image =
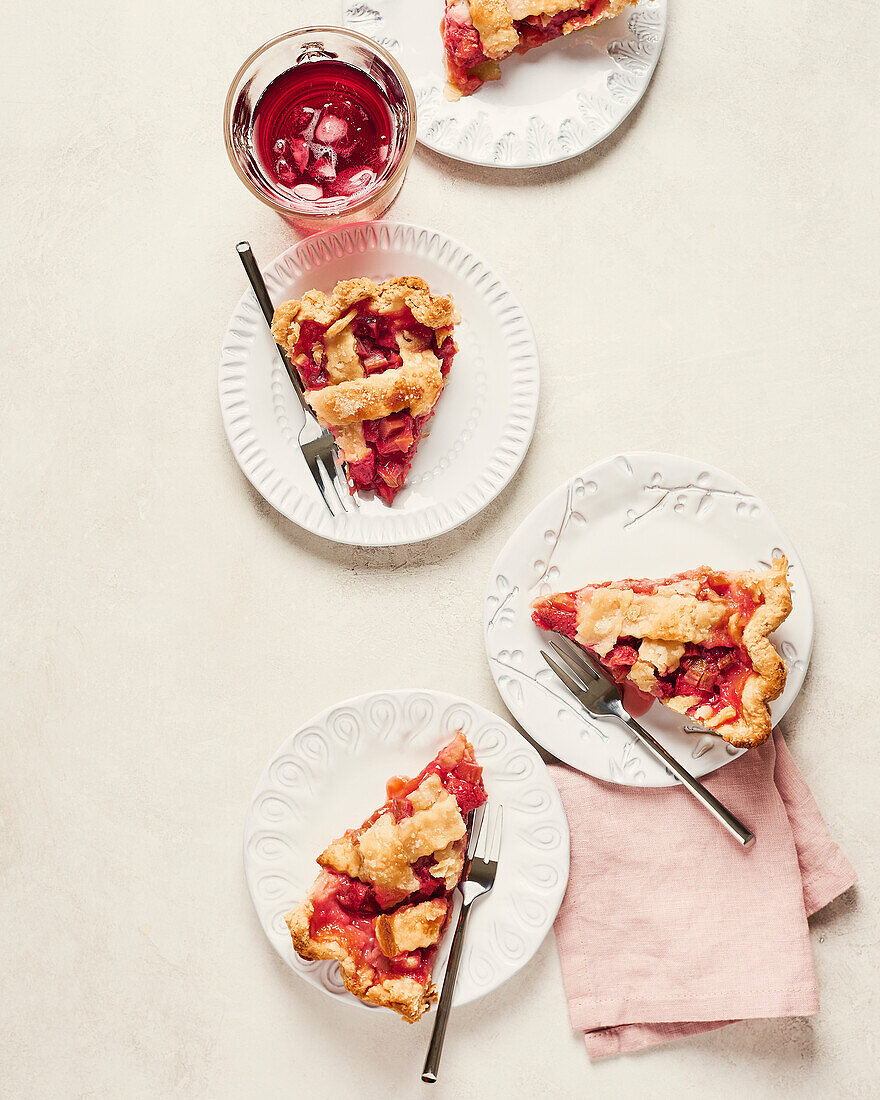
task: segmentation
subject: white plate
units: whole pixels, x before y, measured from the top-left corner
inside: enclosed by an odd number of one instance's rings
[[[537,753],[508,723],[478,705],[442,692],[409,690],[377,693],[353,699],[322,712],[288,739],[269,763],[255,791],[245,828],[244,861],[249,890],[263,929],[279,955],[310,984],[352,1006],[367,1008],[343,988],[336,963],[302,961],[293,950],[283,915],[305,896],[318,872],[315,858],[332,839],[365,820],[385,799],[385,781],[395,774],[416,775],[461,728],[473,744],[491,803],[504,806],[503,838],[497,878],[493,891],[473,909],[453,1003],[463,1005],[497,988],[530,960],[551,927],[566,888],[569,864],[569,832],[561,801],[547,770]],[[435,968],[435,981],[440,984],[452,936],[446,934]]]
[[[262,315],[250,290],[238,303],[223,342],[219,375],[220,402],[228,440],[242,470],[267,501],[296,524],[331,541],[362,546],[387,546],[417,542],[449,531],[484,509],[514,476],[532,439],[537,409],[539,386],[537,347],[525,312],[499,277],[465,246],[437,231],[403,223],[381,222],[326,231],[289,248],[263,272],[274,303],[299,297],[312,287],[329,292],[338,280],[362,276],[380,279],[395,275],[422,276],[436,293],[452,294],[463,319],[455,332],[459,348],[435,414],[417,452],[408,481],[391,506],[359,496],[360,512],[332,518],[319,495],[296,441],[303,416]]]
[[[632,577],[661,577],[706,564],[733,569],[765,566],[782,551],[789,560],[793,610],[772,637],[787,666],[786,690],[770,705],[774,724],[782,718],[803,685],[813,639],[813,604],[806,573],[792,545],[767,508],[748,488],[721,470],[686,458],[649,452],[618,455],[588,468],[546,497],[513,534],[492,568],[487,588],[484,624],[487,655],[498,689],[513,714],[536,741],[565,762],[597,778],[629,785],[665,786],[676,782],[616,721],[591,721],[539,656],[547,636],[531,622],[529,604],[537,595],[575,589],[594,581]],[[688,721],[656,702],[640,721],[697,777],[728,763],[742,752],[705,731],[687,732]]]
[[[423,144],[443,154],[475,164],[515,168],[543,166],[573,157],[595,146],[613,132],[642,98],[656,66],[666,32],[667,0],[644,0],[637,9],[501,62],[502,79],[485,83],[475,94],[450,103],[443,95],[445,80],[440,24],[444,9],[443,0],[345,0],[343,11],[345,24],[383,45],[399,59],[411,81],[418,104],[418,138]]]

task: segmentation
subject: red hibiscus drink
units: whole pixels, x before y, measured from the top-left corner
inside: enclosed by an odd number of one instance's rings
[[[361,35],[338,28],[305,28],[271,41],[251,56],[240,69],[227,95],[225,124],[227,150],[238,175],[258,197],[305,229],[321,229],[342,221],[357,221],[378,217],[394,200],[402,184],[415,141],[415,103],[410,83],[392,55]]]
[[[270,84],[258,102],[254,114],[254,149],[264,171],[282,188],[311,203],[326,198],[354,198],[371,190],[388,162],[394,125],[392,112],[380,88],[367,74],[340,61],[328,60],[299,66],[282,74]]]

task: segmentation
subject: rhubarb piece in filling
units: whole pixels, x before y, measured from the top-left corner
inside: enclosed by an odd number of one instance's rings
[[[460,732],[415,778],[395,777],[387,783],[387,801],[357,829],[348,830],[317,858],[322,869],[307,899],[285,916],[295,949],[302,958],[337,960],[346,989],[366,1002],[391,1008],[411,1023],[421,1017],[437,994],[431,980],[434,959],[451,910],[451,895],[462,877],[467,839],[467,815],[487,800],[481,771],[468,740]]]
[[[346,466],[350,492],[374,491],[389,505],[403,486],[419,444],[444,387],[457,348],[452,333],[458,317],[451,298],[434,296],[423,279],[402,276],[377,284],[365,278],[339,282],[329,296],[315,290],[276,309],[272,332],[301,377],[308,401],[321,424],[332,431]]]
[[[522,53],[616,15],[638,0],[446,0],[445,14],[441,24],[450,99],[472,94],[486,81],[500,78],[499,62],[514,53]]]
[[[780,557],[765,571],[720,572],[705,566],[661,580],[625,580],[585,586],[579,590],[540,597],[532,602],[532,619],[542,630],[557,631],[579,643],[604,665],[618,683],[627,682],[676,711],[686,714],[736,746],[752,747],[765,741],[772,730],[768,702],[780,695],[785,683],[785,666],[768,637],[786,618],[792,608],[786,558]]]

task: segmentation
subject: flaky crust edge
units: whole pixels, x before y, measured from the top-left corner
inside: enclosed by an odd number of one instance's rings
[[[755,673],[747,680],[743,690],[743,713],[739,719],[719,725],[715,730],[727,742],[737,747],[752,748],[764,743],[770,736],[772,729],[769,702],[778,697],[784,688],[787,676],[786,667],[769,638],[770,634],[779,627],[791,611],[792,605],[787,559],[783,556],[774,559],[770,569],[753,576],[764,597],[764,602],[754,614],[743,632],[743,643],[750,657]]]
[[[374,983],[374,971],[370,968],[358,970],[349,954],[342,945],[332,941],[318,942],[312,939],[309,930],[309,923],[313,910],[312,901],[306,900],[285,915],[285,921],[290,933],[294,949],[301,958],[311,961],[338,961],[343,984],[348,991],[368,1004],[389,1008],[410,1023],[417,1022],[437,997],[437,987],[432,983],[426,988],[411,978],[386,979],[379,983]]]
[[[435,330],[453,327],[460,319],[451,296],[437,296],[431,293],[429,286],[423,279],[415,276],[397,276],[378,283],[366,278],[339,281],[328,296],[317,290],[309,290],[301,299],[285,302],[276,309],[272,325],[273,338],[288,352],[292,352],[299,337],[299,328],[302,321],[309,320],[328,326],[340,318],[359,302],[370,299],[377,311],[398,299],[403,300],[418,321]]]
[[[489,59],[500,59],[509,55],[516,47],[519,41],[519,36],[514,28],[514,23],[506,0],[469,0],[468,5],[472,23],[477,32],[483,52]]]

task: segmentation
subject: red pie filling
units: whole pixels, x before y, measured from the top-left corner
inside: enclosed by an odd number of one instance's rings
[[[433,774],[437,774],[444,788],[456,798],[461,814],[465,815],[483,804],[487,797],[482,780],[482,768],[477,764],[470,747],[464,736],[459,733],[454,740],[442,750],[440,754],[414,778],[396,777],[388,781],[387,792],[390,800],[406,799],[407,795],[419,787],[425,778]]]
[[[650,693],[662,700],[677,696],[696,696],[699,700],[691,709],[708,704],[716,713],[726,706],[732,707],[739,718],[742,710],[742,689],[753,668],[745,648],[731,643],[704,648],[689,643],[677,668],[665,674],[655,673],[657,682]],[[599,658],[618,683],[622,683],[638,658],[639,639],[624,638],[603,658]]]
[[[471,70],[491,60],[483,52],[479,34],[471,22],[450,18],[447,6],[447,14],[441,24],[441,31],[446,51],[447,74],[451,83],[466,95],[471,94],[483,83],[483,79]],[[520,38],[514,52],[522,54],[533,48],[589,25],[608,7],[608,0],[597,0],[577,8],[557,13],[549,18],[539,15],[514,21],[514,29]]]
[[[432,414],[413,417],[407,409],[380,419],[362,422],[364,440],[369,453],[365,458],[346,464],[351,492],[374,490],[389,505],[403,485],[425,427]],[[451,335],[440,342],[434,330],[418,322],[407,307],[395,314],[378,314],[371,312],[367,301],[357,305],[357,315],[351,323],[357,352],[366,376],[402,366],[396,337],[403,331],[422,348],[430,348],[439,359],[443,378],[447,377],[457,348]],[[324,337],[327,327],[312,321],[303,321],[292,358],[307,391],[319,389],[331,384],[325,366]]]
[[[650,694],[662,700],[677,696],[696,696],[699,700],[689,710],[708,705],[716,713],[729,705],[739,718],[742,713],[742,690],[753,669],[747,650],[723,629],[718,629],[705,647],[687,643],[679,666],[665,674],[656,673],[656,683]],[[546,599],[540,608],[533,610],[532,617],[536,625],[547,631],[557,631],[577,641],[577,592],[569,592]],[[717,577],[701,575],[700,593],[710,589],[733,605],[733,613],[740,614],[740,632],[759,605],[750,592],[735,583],[722,582]],[[603,658],[589,647],[585,647],[605,666],[618,683],[623,683],[638,658],[639,638],[623,637]],[[664,581],[627,581],[625,586],[636,593],[653,594],[659,587],[681,579],[691,579],[694,573],[679,575]],[[607,587],[611,582],[591,587]]]
[[[343,943],[360,966],[371,966],[376,972],[376,982],[386,977],[411,977],[423,984],[427,982],[436,949],[436,945],[401,953],[389,959],[382,951],[375,936],[375,919],[382,911],[376,902],[372,887],[337,872],[325,872],[323,889],[312,897],[313,910],[309,923],[309,931],[312,939],[319,942],[330,941]],[[413,895],[407,904],[425,899]],[[439,886],[443,893],[443,880],[434,880]]]
[[[446,52],[445,61],[448,81],[466,95],[473,94],[484,81],[477,75],[469,75],[471,70],[488,60],[483,51],[478,33],[472,23],[454,20],[445,16],[441,23],[441,32]]]
[[[546,631],[551,632],[555,631],[575,640],[577,633],[577,607],[576,592],[569,592],[546,598],[542,603],[540,608],[532,609],[532,620],[537,626]]]

